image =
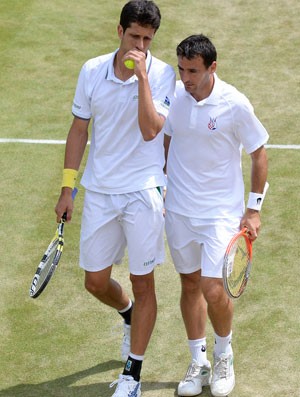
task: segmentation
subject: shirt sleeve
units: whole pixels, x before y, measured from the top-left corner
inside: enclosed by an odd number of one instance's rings
[[[164,125],[163,130],[164,134],[170,136],[170,138],[173,134],[173,131],[171,125],[170,118],[168,117],[165,122]]]
[[[83,119],[89,119],[92,117],[91,108],[91,99],[88,95],[87,76],[88,73],[87,62],[82,68],[79,75],[77,84],[74,98],[72,107],[72,111],[73,115]]]
[[[176,77],[175,72],[171,66],[167,65],[166,66],[163,71],[164,72],[160,72],[160,77],[151,88],[152,90],[152,95],[153,101],[156,111],[164,117],[167,118],[173,98],[174,94],[175,84]]]
[[[269,137],[268,133],[265,128],[254,113],[254,109],[246,97],[239,104],[237,112],[238,116],[235,117],[235,128],[236,134],[240,140],[247,154],[253,153],[256,150],[263,145],[267,143]]]

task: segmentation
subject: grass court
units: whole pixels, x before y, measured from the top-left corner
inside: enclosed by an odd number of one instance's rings
[[[299,285],[300,231],[299,139],[300,117],[300,33],[299,26],[300,4],[298,0],[239,1],[157,0],[162,14],[162,23],[153,43],[151,53],[177,67],[175,46],[189,34],[204,33],[211,38],[218,51],[218,75],[247,95],[270,135],[269,145],[293,145],[291,149],[269,147],[269,189],[262,212],[262,232],[254,247],[254,263],[247,291],[235,305],[233,350],[235,354],[236,387],[230,397],[299,397],[300,339]],[[29,298],[28,291],[31,279],[55,227],[54,207],[59,195],[65,145],[0,142],[1,189],[0,270],[0,397],[109,397],[114,393],[108,386],[124,368],[118,358],[122,329],[121,316],[101,305],[83,289],[83,273],[78,266],[78,245],[83,195],[83,188],[79,189],[73,221],[65,227],[66,246],[58,269],[44,293],[36,300]],[[71,106],[80,67],[87,59],[112,51],[118,46],[117,26],[124,1],[76,0],[0,0],[0,52],[1,56],[0,91],[0,139],[38,139],[65,140],[72,119]],[[167,255],[165,264],[156,270],[158,309],[157,323],[143,364],[142,388],[144,397],[176,397],[177,384],[183,377],[190,359],[185,333],[179,309],[180,284],[166,245]],[[122,267],[114,269],[114,276],[131,290],[125,262]],[[250,160],[246,154],[243,158],[245,178],[248,187],[250,178]],[[207,324],[208,356],[211,358],[213,342],[211,325]],[[209,388],[204,388],[202,396],[211,397]]]

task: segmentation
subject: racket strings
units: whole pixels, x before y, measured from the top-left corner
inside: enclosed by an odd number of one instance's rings
[[[32,283],[30,290],[30,296],[39,296],[39,291],[43,290],[48,281],[51,277],[58,263],[63,250],[64,241],[62,235],[57,231],[54,239],[52,240],[45,253],[38,268],[34,277]]]
[[[29,294],[32,298],[38,297],[44,289],[50,280],[59,262],[61,255],[63,251],[64,243],[63,230],[64,232],[64,226],[66,219],[66,213],[65,213],[57,227],[55,235],[52,240],[44,254],[34,276],[30,287]],[[78,190],[75,187],[72,194],[73,201],[75,197]]]
[[[238,296],[245,285],[250,272],[247,272],[247,268],[250,260],[248,251],[245,240],[244,238],[240,238],[233,246],[231,251],[228,256],[230,262],[228,266],[227,277],[227,281],[229,289],[232,295]]]

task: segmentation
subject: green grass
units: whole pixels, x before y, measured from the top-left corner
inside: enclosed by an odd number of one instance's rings
[[[75,202],[76,208],[72,224],[66,225],[66,246],[60,266],[43,295],[35,301],[29,298],[28,291],[32,276],[44,249],[55,228],[54,207],[59,194],[64,147],[57,145],[0,144],[1,192],[0,301],[0,397],[37,397],[64,396],[107,397],[113,395],[108,383],[117,378],[123,366],[118,360],[121,325],[120,317],[111,310],[97,303],[83,288],[83,273],[78,267],[78,244],[82,203],[84,192],[80,189]],[[0,76],[1,138],[65,139],[72,118],[70,110],[79,69],[86,59],[113,50],[118,44],[116,26],[123,1],[110,2],[97,0],[83,1],[2,0],[0,4],[0,41],[1,71]],[[234,345],[237,381],[232,397],[296,397],[300,394],[299,371],[299,284],[300,230],[299,151],[269,149],[269,190],[262,213],[263,225],[260,238],[255,245],[253,269],[249,286],[244,296],[236,303],[234,325]],[[200,2],[196,0],[170,1],[158,1],[163,16],[162,25],[153,44],[153,54],[164,59],[176,67],[175,47],[186,35],[202,32],[210,36],[218,48],[219,76],[235,85],[249,97],[258,115],[270,133],[270,144],[299,144],[300,85],[298,72],[300,64],[299,2],[295,0],[260,1],[254,0],[243,2],[239,0]],[[157,269],[156,278],[159,310],[157,322],[143,366],[143,397],[174,396],[177,384],[185,372],[189,357],[185,333],[179,309],[180,284],[167,250],[166,263]],[[126,264],[114,270],[116,277],[130,290],[127,268]],[[243,156],[245,177],[249,185],[249,157]],[[210,355],[213,347],[212,329],[208,323],[207,334]],[[204,389],[202,396],[211,397],[209,390]]]

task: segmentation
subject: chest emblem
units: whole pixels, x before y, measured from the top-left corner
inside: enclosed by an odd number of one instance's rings
[[[209,130],[214,131],[212,130],[216,130],[217,126],[217,118],[214,118],[210,117],[210,122],[209,120],[208,126]]]

